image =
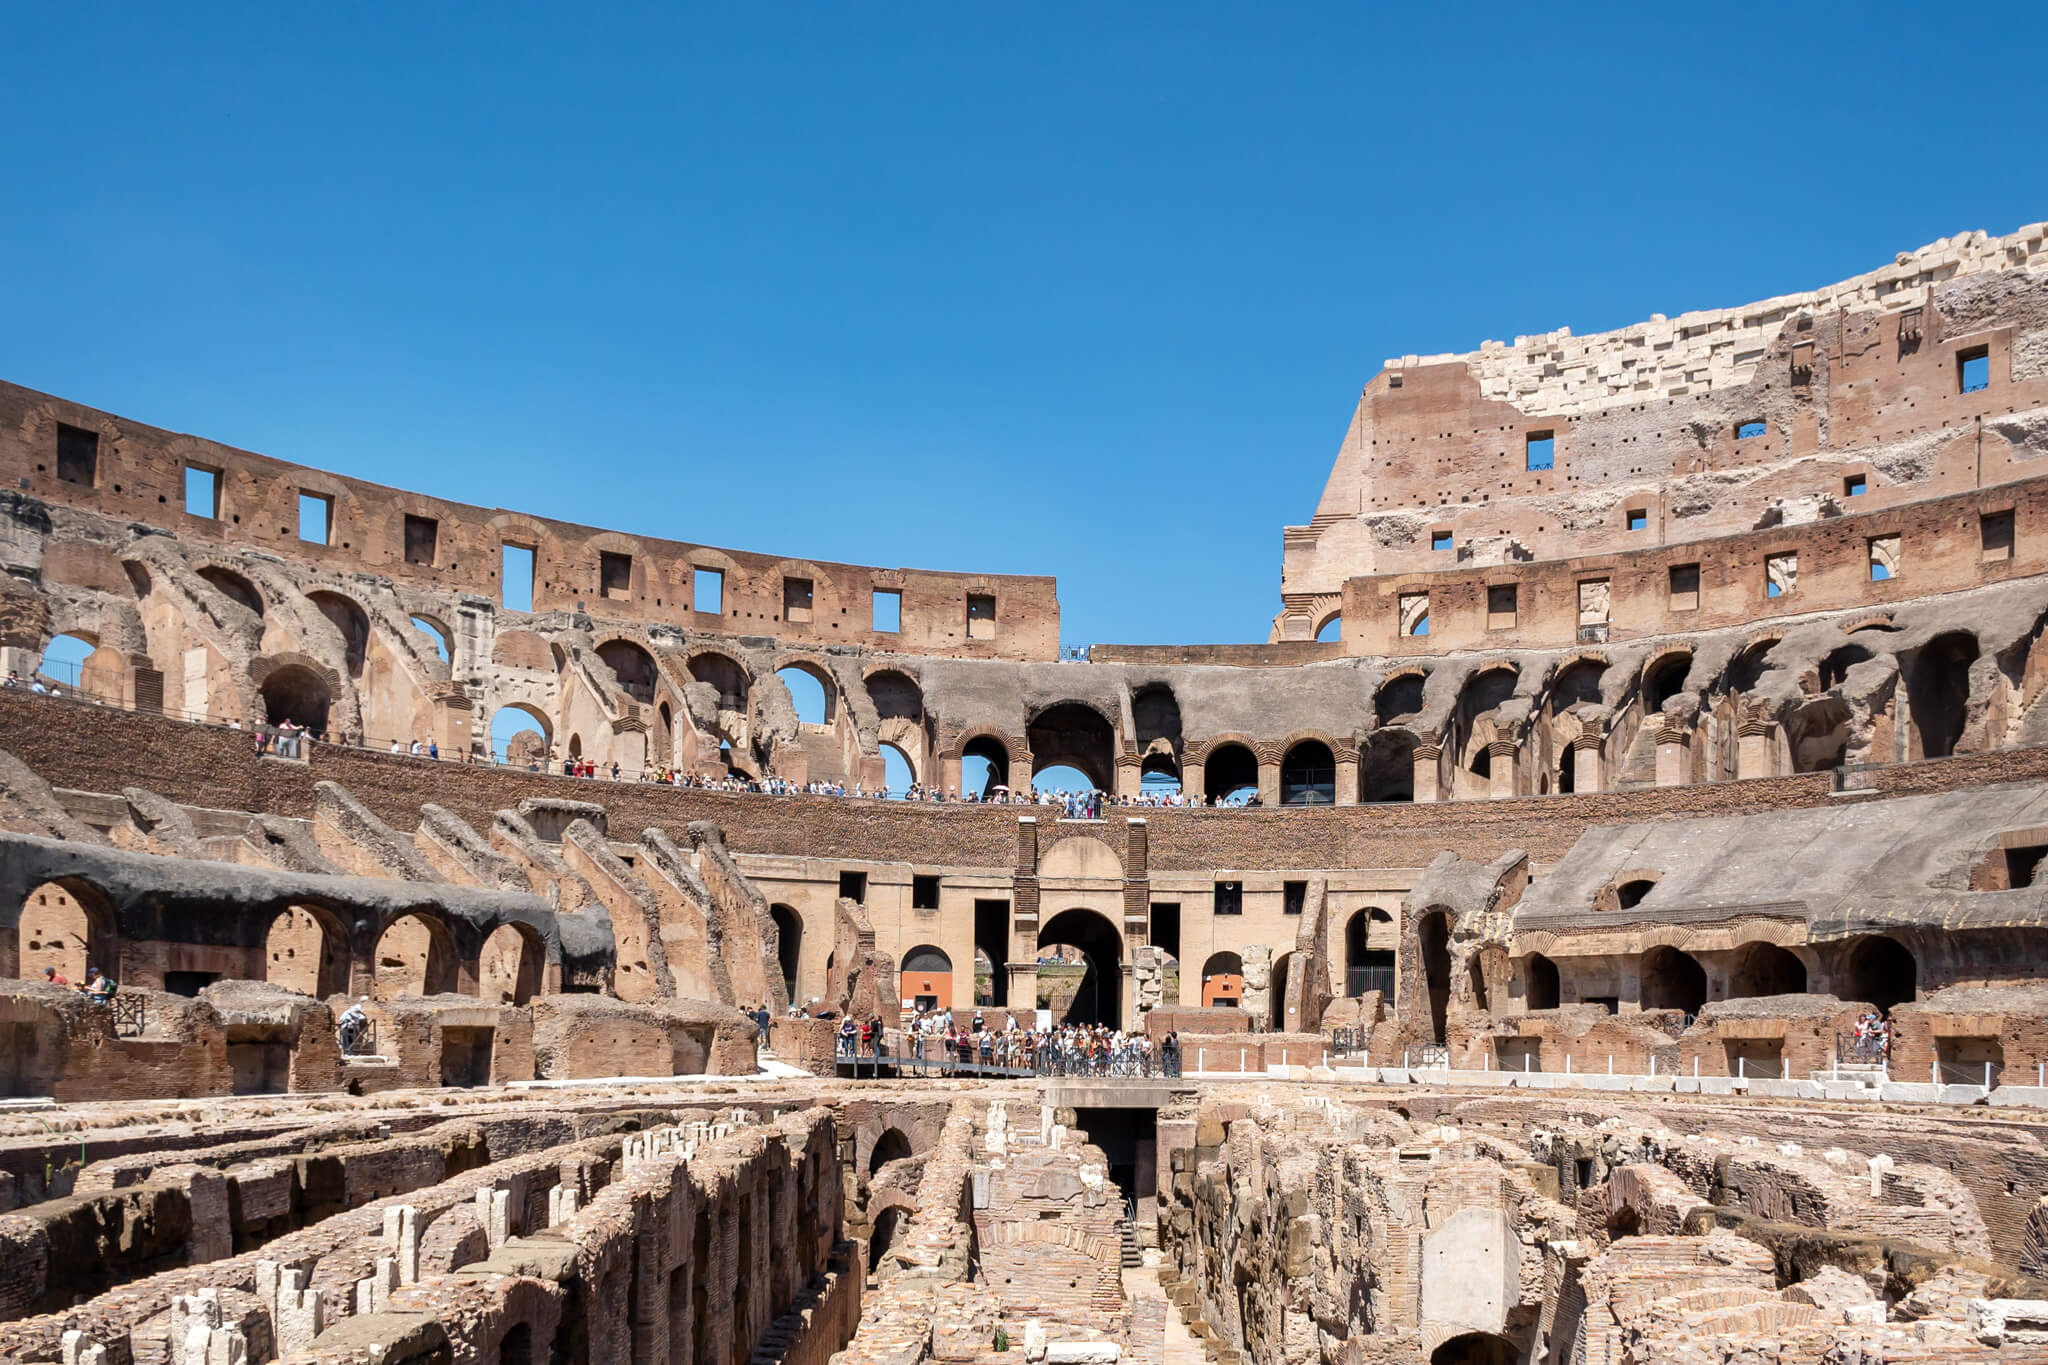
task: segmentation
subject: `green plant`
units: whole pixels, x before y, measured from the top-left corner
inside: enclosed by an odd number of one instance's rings
[[[993,1348],[995,1352],[1007,1352],[1010,1348],[1010,1342],[1006,1329],[998,1327],[994,1335]]]

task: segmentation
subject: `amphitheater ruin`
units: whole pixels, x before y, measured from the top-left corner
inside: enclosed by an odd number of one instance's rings
[[[1238,1365],[2048,1361],[2048,463],[2048,225],[1942,240],[1847,282],[1741,307],[1392,360],[1366,384],[1313,517],[1284,531],[1280,602],[1264,644],[1063,648],[1053,579],[865,567],[651,539],[380,487],[0,385],[0,1362],[808,1365]],[[1072,1022],[1147,1041],[1128,1067],[1012,1048],[984,1067],[908,1027],[947,1010],[1007,1039]],[[1058,768],[1103,794],[1085,807],[1027,799]],[[880,1028],[844,1055],[847,1020]]]

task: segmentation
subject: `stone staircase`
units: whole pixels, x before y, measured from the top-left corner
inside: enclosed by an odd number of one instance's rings
[[[1882,1063],[1842,1062],[1830,1068],[1815,1071],[1809,1074],[1814,1082],[1834,1082],[1854,1084],[1873,1091],[1879,1089],[1888,1079],[1886,1068]]]
[[[1224,1344],[1214,1336],[1209,1323],[1199,1315],[1202,1309],[1193,1283],[1183,1280],[1172,1264],[1163,1262],[1154,1272],[1175,1314],[1184,1322],[1187,1335],[1200,1350],[1208,1365],[1242,1365],[1241,1353],[1235,1348]],[[1175,1357],[1180,1353],[1172,1349],[1174,1344],[1170,1339],[1167,1365],[1182,1365]]]

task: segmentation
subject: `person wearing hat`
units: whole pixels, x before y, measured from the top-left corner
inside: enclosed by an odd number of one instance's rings
[[[45,978],[47,983],[66,987],[71,987],[74,983],[57,971],[55,967],[46,965],[44,969]]]

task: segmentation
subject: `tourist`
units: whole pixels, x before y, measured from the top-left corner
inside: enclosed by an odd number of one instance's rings
[[[44,972],[46,983],[69,988],[74,984],[53,966],[45,965]]]
[[[95,967],[88,967],[85,991],[86,998],[92,1003],[104,1005],[108,1003],[116,988],[114,982]]]
[[[357,1053],[367,1030],[368,1019],[363,1006],[367,1003],[366,999],[357,999],[341,1016],[338,1025],[338,1037],[341,1050],[344,1055],[353,1055]]]

